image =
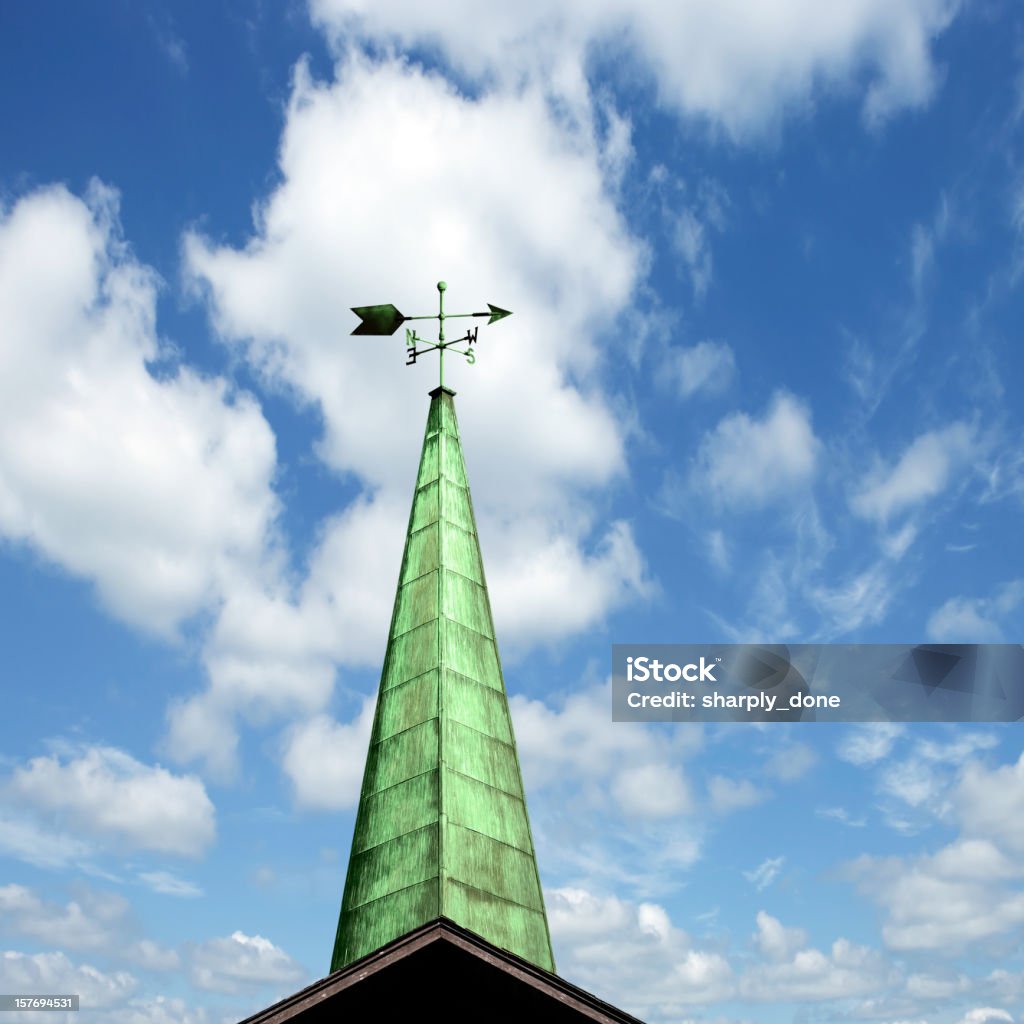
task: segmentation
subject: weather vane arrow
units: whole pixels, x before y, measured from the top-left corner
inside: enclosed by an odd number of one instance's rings
[[[444,312],[444,293],[447,286],[443,280],[437,283],[439,295],[439,314],[420,316],[405,316],[392,304],[385,304],[350,308],[362,321],[351,333],[357,335],[391,336],[405,321],[435,319],[439,320],[439,336],[436,342],[427,344],[425,348],[417,348],[417,343],[428,341],[417,336],[414,330],[406,329],[408,357],[406,365],[414,365],[418,356],[434,350],[440,353],[440,382],[443,387],[444,351],[449,348],[465,356],[470,365],[476,361],[473,347],[477,339],[477,327],[471,330],[463,337],[449,341],[445,341],[444,324],[446,319],[488,317],[487,324],[492,324],[510,315],[512,312],[487,302],[488,311],[472,313],[452,314]],[[453,346],[458,342],[466,342],[467,347],[461,350]]]

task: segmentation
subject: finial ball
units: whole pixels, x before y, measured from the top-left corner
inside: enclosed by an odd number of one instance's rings
[[[447,286],[445,281],[443,281],[439,281],[437,284],[438,292],[445,292]]]

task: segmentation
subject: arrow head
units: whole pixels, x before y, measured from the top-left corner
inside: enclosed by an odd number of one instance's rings
[[[511,311],[505,310],[490,303],[488,305],[490,312],[490,318],[488,321],[488,325],[492,324],[499,320],[511,315]]]
[[[385,304],[361,307],[350,308],[362,321],[351,333],[355,335],[370,335],[381,336],[392,335],[407,318],[401,314],[393,304]]]

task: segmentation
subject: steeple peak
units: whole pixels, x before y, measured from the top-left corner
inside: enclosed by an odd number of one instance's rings
[[[448,919],[549,972],[555,969],[519,766],[451,390],[443,385],[433,390],[391,622],[331,967],[333,972],[439,917]]]

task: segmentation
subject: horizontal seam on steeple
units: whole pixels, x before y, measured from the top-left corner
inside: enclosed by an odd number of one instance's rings
[[[400,839],[440,824],[439,818],[433,818],[425,824],[404,832],[400,832],[387,839],[354,852],[353,856],[359,857],[368,854]],[[469,832],[516,851],[524,856],[532,858],[535,853],[531,850],[527,850],[475,828],[461,822],[449,818],[448,823]],[[509,796],[525,806],[525,800],[489,786],[497,792]],[[461,773],[453,772],[464,778],[472,778]],[[429,774],[425,772],[420,775]],[[417,778],[422,776],[414,776]],[[485,783],[481,784],[490,785]]]
[[[427,576],[433,572],[444,570],[469,581],[482,589],[486,590],[486,585],[446,565],[444,566],[437,566],[415,577],[409,579],[399,584],[399,590]],[[430,621],[429,619],[424,621]]]
[[[440,721],[441,717],[440,712],[422,721],[391,734],[381,739],[373,741],[369,746],[379,746],[384,743],[396,738],[414,729],[419,728],[433,721]],[[462,727],[475,732],[479,735],[510,748],[514,750],[514,744],[493,736],[475,727],[453,717],[448,720]],[[381,791],[374,792],[383,792]]]
[[[479,784],[519,802],[525,807],[525,795],[518,796],[475,777],[467,774],[445,763],[445,768],[449,771],[463,778]]]
[[[383,895],[363,903],[348,907],[348,913],[363,909],[392,896],[432,881],[437,879],[438,875],[431,875],[419,881],[398,889],[391,890]],[[519,906],[524,906],[524,909],[533,909],[513,901],[507,901]]]
[[[515,751],[515,747],[514,743],[510,743],[492,736],[466,723],[462,722],[457,719],[451,719],[451,721],[465,728],[475,732],[479,735],[499,743]]]
[[[495,635],[485,633],[476,627],[468,624],[461,619],[439,611],[437,614],[426,619],[416,625],[397,633],[392,633],[390,641],[397,640],[439,619],[443,618],[479,635],[487,640],[495,641]],[[429,573],[415,579],[422,579]],[[453,575],[463,575],[453,571]],[[472,581],[470,577],[461,577]]]
[[[532,850],[528,851],[489,834],[473,828],[467,825],[449,819],[449,824],[482,837],[490,841],[516,851],[526,857],[533,859],[534,855]]]
[[[432,520],[428,523],[408,533],[407,540],[413,538],[419,533],[432,527],[439,523],[444,522],[466,534],[468,536],[478,536],[475,530],[468,529],[449,517],[442,517],[439,513],[438,518]]]
[[[439,825],[439,819],[435,818],[425,824],[412,829],[406,832],[401,832],[390,838],[358,851],[353,854],[353,856],[359,857],[379,849],[405,836],[412,835],[425,829]]]
[[[450,877],[450,881],[458,884],[467,889],[470,889],[492,898],[500,900],[513,906],[519,907],[531,913],[538,914],[546,918],[544,911],[490,891],[478,887],[454,877]]]
[[[369,795],[373,797],[386,793],[399,786],[429,774],[434,771],[438,771],[440,766],[435,766],[400,781],[392,784],[380,790],[376,790]],[[368,850],[374,847],[367,847]]]

